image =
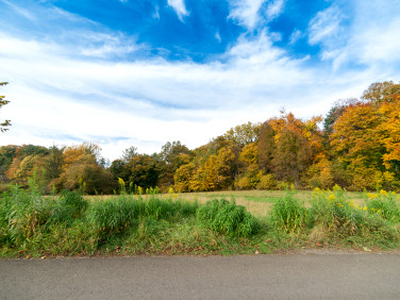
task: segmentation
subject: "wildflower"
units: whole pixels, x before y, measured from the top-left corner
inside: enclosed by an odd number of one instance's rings
[[[364,211],[367,211],[368,209],[365,205],[363,208]]]
[[[386,196],[389,194],[384,190],[380,190],[380,194]]]

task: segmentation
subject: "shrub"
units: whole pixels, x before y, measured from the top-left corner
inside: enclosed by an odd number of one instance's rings
[[[261,176],[260,181],[258,184],[257,188],[263,190],[273,190],[277,188],[277,182],[274,175],[272,174],[269,174]]]
[[[212,230],[214,233],[225,234],[231,236],[240,236],[245,237],[256,233],[259,229],[259,225],[256,219],[248,212],[244,206],[236,205],[234,200],[230,202],[221,198],[220,202],[219,200],[208,201],[205,205],[200,207],[197,211],[197,219],[200,224],[205,227]]]

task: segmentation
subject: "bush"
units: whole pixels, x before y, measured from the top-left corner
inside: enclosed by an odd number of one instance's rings
[[[277,182],[274,175],[272,174],[269,174],[261,176],[260,181],[258,184],[257,188],[261,190],[273,190],[277,188]]]
[[[285,197],[279,199],[274,205],[271,211],[271,219],[273,224],[275,228],[283,230],[287,232],[294,232],[305,228],[307,224],[307,211],[303,204],[299,200],[294,197],[294,191],[288,191],[287,189]]]
[[[217,200],[209,201],[197,210],[197,219],[200,224],[205,227],[212,230],[214,233],[245,237],[256,233],[259,229],[259,225],[256,219],[248,212],[244,206],[236,205],[235,201],[229,201],[222,199],[219,201]]]

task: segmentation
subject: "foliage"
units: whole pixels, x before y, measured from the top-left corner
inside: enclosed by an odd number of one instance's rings
[[[274,175],[272,174],[269,174],[261,176],[260,180],[257,186],[258,189],[263,190],[273,190],[278,188],[278,183],[276,180]]]
[[[363,94],[360,100],[355,98],[336,101],[324,119],[320,116],[304,119],[296,118],[293,113],[282,111],[280,116],[268,120],[263,123],[246,123],[232,128],[203,146],[190,150],[179,141],[168,142],[163,145],[160,152],[149,155],[139,153],[136,147],[130,147],[123,152],[121,157],[108,164],[100,155],[100,146],[91,143],[59,148],[55,146],[49,148],[32,145],[12,146],[0,146],[0,183],[5,187],[10,183],[15,183],[27,188],[28,178],[35,175],[42,191],[83,190],[88,194],[109,194],[121,187],[117,180],[123,180],[126,193],[131,193],[140,186],[144,190],[158,187],[160,191],[166,192],[171,188],[181,192],[202,191],[269,189],[280,188],[282,182],[293,183],[298,189],[330,189],[336,184],[352,191],[383,189],[393,191],[400,191],[400,85],[388,81],[372,84]],[[320,125],[323,120],[323,131]]]
[[[6,127],[11,126],[10,120],[5,120],[4,122],[0,123],[0,131],[3,132],[7,131],[9,129]],[[9,101],[4,99],[6,97],[1,95],[0,96],[0,108],[9,103]],[[8,84],[7,82],[0,82],[0,86],[2,86]]]

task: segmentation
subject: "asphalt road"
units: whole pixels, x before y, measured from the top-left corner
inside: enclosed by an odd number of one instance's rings
[[[44,260],[0,260],[0,299],[218,299],[400,299],[400,255],[392,254],[335,254],[313,255],[296,254],[292,255],[265,255],[221,257],[217,256],[201,257],[184,256],[180,257],[78,258],[68,258]]]

